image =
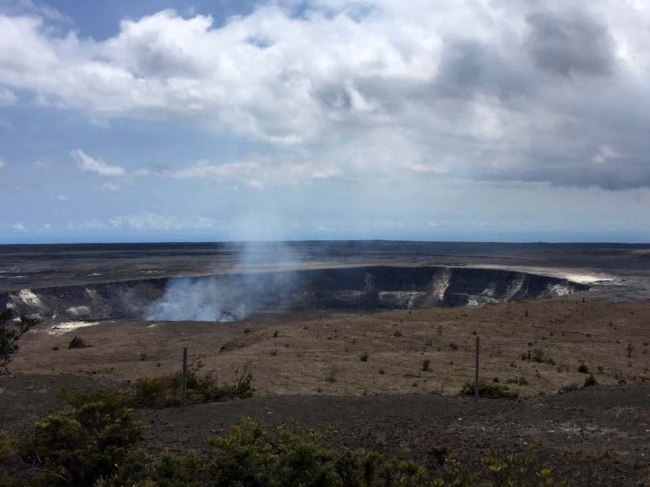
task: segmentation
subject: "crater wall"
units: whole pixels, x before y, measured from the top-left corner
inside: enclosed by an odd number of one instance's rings
[[[177,321],[233,321],[257,312],[336,308],[373,310],[422,308],[439,306],[458,307],[560,296],[586,290],[588,286],[563,279],[505,270],[456,267],[404,267],[374,266],[225,275],[187,278],[170,278],[21,290],[0,295],[0,306],[6,306],[21,314],[36,315],[47,320],[75,320],[131,318]]]

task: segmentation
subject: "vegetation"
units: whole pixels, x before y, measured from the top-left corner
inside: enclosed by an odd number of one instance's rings
[[[5,463],[10,461],[14,459],[18,450],[19,443],[17,438],[10,433],[0,429],[0,463]]]
[[[507,386],[494,381],[489,381],[481,380],[479,383],[479,396],[489,398],[498,398],[517,399],[519,396],[519,391],[512,390]],[[459,394],[473,396],[475,392],[474,382],[466,382]]]
[[[514,378],[510,379],[507,379],[506,383],[514,384],[522,386],[525,385],[529,385],[529,383],[526,379],[525,377],[521,376],[519,377]]]
[[[363,352],[360,357],[360,361],[365,362],[367,362],[369,357],[369,356],[368,352]]]
[[[203,365],[199,362],[188,370],[187,385],[187,404],[197,404],[220,401],[227,399],[252,397],[254,390],[252,386],[252,376],[245,365],[242,371],[235,371],[235,377],[233,382],[220,384],[210,375],[199,377],[198,372]],[[159,408],[181,406],[183,401],[182,392],[182,373],[178,371],[175,375],[140,379],[135,384],[135,390],[134,405],[140,407],[154,407]]]
[[[582,363],[581,363],[578,368],[578,372],[585,374],[589,373],[589,370],[586,364]]]
[[[40,320],[25,316],[20,316],[18,323],[13,321],[13,312],[9,309],[0,312],[0,373],[6,373],[8,366],[19,347],[18,343],[21,337],[31,329],[40,324]]]
[[[598,384],[597,381],[593,375],[594,374],[590,374],[585,380],[584,385],[584,387],[588,387],[597,385]]]
[[[422,371],[429,372],[427,371],[431,371],[430,364],[431,366],[431,362],[429,359],[425,359],[422,363]]]
[[[533,349],[526,352],[522,353],[521,358],[522,360],[534,363],[547,364],[551,365],[555,365],[555,361],[551,357],[547,356],[543,350],[539,349]]]
[[[202,485],[252,487],[302,486],[307,487],[468,487],[481,485],[510,486],[567,485],[566,481],[554,479],[550,470],[539,465],[533,451],[520,455],[501,455],[492,447],[482,459],[481,465],[471,470],[449,456],[446,449],[437,449],[436,465],[429,469],[411,461],[403,455],[390,459],[374,452],[345,449],[334,451],[325,447],[317,433],[292,425],[270,429],[263,423],[244,418],[225,434],[208,440],[209,448],[204,456],[192,450],[176,455],[168,453],[155,457],[144,451],[141,442],[144,426],[135,419],[123,393],[114,391],[110,393],[80,394],[66,398],[72,409],[64,413],[51,416],[37,423],[35,435],[23,444],[32,445],[22,452],[25,467],[0,484],[18,486],[35,485],[28,473],[38,472],[37,485],[58,486],[135,487],[197,487]],[[14,457],[18,443],[0,435],[0,451],[4,452],[5,444]],[[2,454],[0,462],[5,461],[8,455]]]
[[[325,378],[326,381],[330,383],[335,383],[337,380],[337,370],[333,365],[327,372]]]
[[[144,427],[141,422],[134,418],[132,409],[128,407],[129,401],[128,395],[117,391],[96,393],[71,395],[64,397],[72,409],[63,413],[50,416],[37,423],[28,454],[41,473],[43,485],[93,485],[96,480],[103,476],[112,475],[116,466],[125,462],[132,450],[142,438]]]

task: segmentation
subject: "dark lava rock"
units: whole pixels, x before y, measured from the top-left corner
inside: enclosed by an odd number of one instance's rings
[[[91,345],[87,344],[83,339],[77,336],[75,336],[71,341],[69,344],[68,348],[71,349],[89,348]]]

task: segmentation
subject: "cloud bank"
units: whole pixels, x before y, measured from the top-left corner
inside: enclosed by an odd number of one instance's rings
[[[171,10],[121,22],[117,35],[101,41],[79,36],[74,30],[49,29],[55,13],[30,9],[0,15],[0,103],[15,103],[14,90],[30,93],[39,103],[82,111],[96,119],[125,118],[180,121],[212,130],[230,132],[270,147],[262,155],[218,165],[205,161],[166,174],[178,178],[207,178],[219,181],[244,181],[253,186],[311,179],[354,179],[410,173],[415,177],[454,177],[485,181],[524,181],[618,189],[650,186],[649,142],[650,114],[650,6],[636,0],[550,1],[500,0],[378,0],[372,1],[324,0],[286,1],[263,4],[248,15],[233,17],[220,26],[208,15],[185,17]],[[72,153],[81,168],[108,177],[125,176],[125,168],[110,165],[77,150]]]

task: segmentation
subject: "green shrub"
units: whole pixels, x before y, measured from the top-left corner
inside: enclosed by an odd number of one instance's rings
[[[187,404],[197,404],[220,401],[227,399],[252,397],[254,390],[252,386],[252,375],[245,366],[242,372],[236,371],[234,382],[218,384],[212,376],[208,375],[201,377],[197,374],[198,367],[188,371],[187,384]],[[158,408],[182,406],[182,372],[173,375],[153,378],[145,378],[137,380],[135,384],[135,393],[134,404],[139,407],[154,407]]]
[[[141,439],[144,429],[142,423],[133,417],[133,410],[128,407],[129,396],[121,392],[110,391],[97,393],[69,395],[64,397],[72,409],[63,413],[50,416],[36,423],[34,437],[32,441],[34,460],[45,472],[45,481],[47,485],[62,485],[81,486],[92,485],[99,477],[111,475]]]
[[[529,383],[526,379],[525,377],[521,376],[522,377],[518,377],[511,379],[507,379],[506,383],[514,384],[522,386],[525,385],[529,385]]]
[[[425,359],[422,363],[422,371],[429,372],[427,371],[431,371],[430,364],[431,366],[431,362],[429,359]]]
[[[551,357],[547,356],[543,350],[539,349],[533,349],[526,352],[522,353],[521,358],[522,360],[534,363],[547,364],[551,365],[555,365],[555,361]]]
[[[487,485],[495,487],[506,487],[515,486],[522,487],[545,486],[568,486],[567,480],[557,479],[553,478],[551,469],[547,468],[540,468],[533,447],[529,454],[511,455],[501,455],[493,445],[482,459],[483,464],[487,469],[489,480]]]
[[[368,352],[363,352],[360,357],[360,361],[365,362],[367,362],[369,357],[369,356]]]
[[[327,372],[325,378],[326,381],[330,383],[335,383],[337,380],[337,371],[336,367],[332,366]]]
[[[206,484],[200,482],[201,459],[196,451],[191,450],[182,456],[178,456],[170,453],[163,454],[160,458],[156,459],[139,449],[134,449],[127,457],[112,476],[100,479],[93,487],[121,487],[125,486],[146,487],[199,487]]]
[[[12,434],[4,430],[0,430],[0,463],[6,463],[11,461],[18,456],[19,442],[17,438]]]
[[[479,383],[479,397],[517,399],[519,396],[519,392],[511,390],[507,385],[505,385],[491,381],[480,380]],[[475,389],[473,382],[467,382],[463,387],[460,393],[462,395],[468,395],[473,396]]]
[[[212,451],[206,459],[192,450],[180,455],[166,453],[156,458],[138,447],[143,425],[133,420],[121,394],[101,393],[67,396],[73,408],[69,412],[50,417],[38,423],[34,440],[35,456],[28,468],[36,467],[45,473],[37,485],[57,486],[134,487],[197,487],[205,485],[247,487],[421,487],[471,487],[488,485],[496,487],[514,486],[527,487],[546,485],[562,486],[567,483],[552,478],[550,469],[540,467],[534,455],[501,455],[492,447],[483,459],[482,465],[469,470],[463,464],[449,457],[447,449],[436,449],[436,465],[432,471],[411,461],[403,454],[391,460],[375,452],[344,449],[336,451],[325,448],[318,433],[294,426],[280,426],[272,430],[262,423],[245,418],[233,426],[223,435],[209,440]],[[10,479],[0,483],[4,487],[26,485]]]
[[[264,424],[245,418],[240,423],[233,425],[225,435],[211,440],[211,445],[215,450],[208,463],[207,474],[211,485],[218,487],[228,486],[249,487],[259,486],[348,487],[470,487],[482,485],[530,487],[542,485],[563,486],[566,482],[552,478],[550,469],[541,468],[534,454],[501,456],[495,448],[491,448],[483,459],[482,468],[471,472],[459,462],[447,456],[447,450],[441,450],[441,457],[435,470],[429,470],[403,456],[391,460],[377,453],[346,449],[340,452],[331,451],[323,446],[319,435],[301,428],[281,426],[271,432]]]
[[[593,375],[594,374],[590,374],[585,380],[584,385],[584,387],[588,387],[597,385],[598,384],[597,381]]]
[[[577,369],[579,373],[581,373],[585,374],[589,373],[589,370],[586,364],[582,363],[581,363]]]
[[[307,486],[334,486],[336,477],[333,463],[335,457],[323,447],[315,436],[304,430],[279,427],[275,435],[271,435],[266,426],[246,418],[231,428],[226,436],[212,439],[209,443],[216,449],[208,465],[208,473],[214,486],[280,486],[284,485]]]
[[[210,444],[216,449],[207,468],[212,485],[219,487],[236,485],[240,487],[271,486],[337,487],[342,486],[375,487],[428,485],[429,475],[424,467],[404,459],[388,460],[377,453],[352,450],[345,450],[339,453],[328,450],[322,444],[319,436],[307,430],[295,427],[281,427],[271,433],[264,425],[245,418],[238,424],[233,426],[225,436],[213,439]]]
[[[18,323],[13,322],[13,312],[8,309],[0,311],[0,373],[6,372],[8,366],[19,347],[18,343],[21,337],[28,331],[42,322],[38,319],[22,316],[21,315]]]

